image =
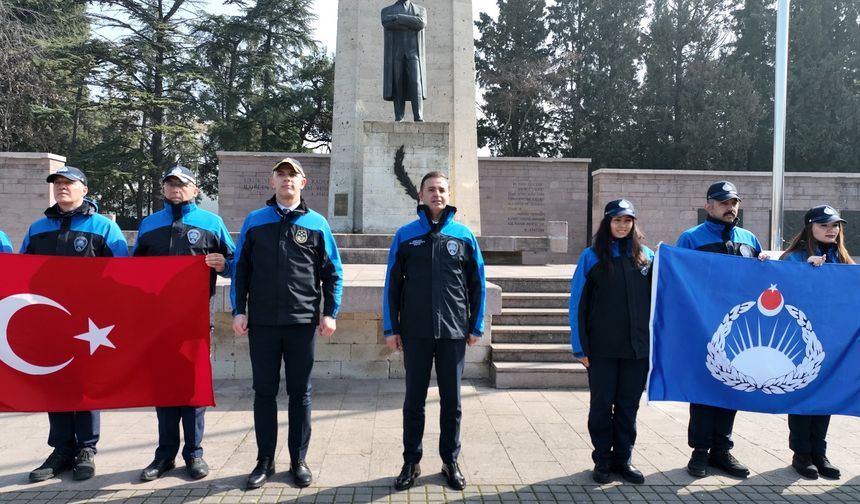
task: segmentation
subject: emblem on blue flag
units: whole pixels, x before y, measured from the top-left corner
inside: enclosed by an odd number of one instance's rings
[[[755,300],[736,304],[725,316],[707,346],[706,366],[715,379],[732,388],[747,392],[761,391],[767,394],[781,394],[793,392],[806,386],[818,376],[825,353],[812,327],[811,322],[801,310],[794,306],[785,304],[783,297],[774,283]]]

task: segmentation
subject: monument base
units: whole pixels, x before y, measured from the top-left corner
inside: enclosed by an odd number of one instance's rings
[[[393,233],[401,226],[415,219],[421,178],[429,171],[440,171],[447,174],[450,166],[449,133],[449,124],[441,122],[407,122],[365,121],[363,127],[362,164],[357,184],[354,227],[360,233]]]

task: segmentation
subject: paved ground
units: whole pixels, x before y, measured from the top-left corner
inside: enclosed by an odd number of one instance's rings
[[[26,474],[48,455],[46,414],[0,414],[0,502],[114,502],[137,503],[207,502],[311,502],[324,503],[371,502],[490,502],[494,503],[535,502],[860,502],[860,418],[834,417],[829,437],[831,459],[844,470],[840,481],[803,481],[790,469],[785,416],[740,413],[736,425],[736,456],[751,467],[753,475],[745,481],[717,475],[694,481],[684,470],[689,454],[686,442],[687,405],[674,403],[643,404],[639,418],[639,436],[633,461],[647,475],[646,485],[638,486],[617,482],[600,487],[590,480],[590,448],[586,426],[588,391],[503,391],[475,381],[463,385],[462,466],[469,483],[466,493],[446,490],[438,471],[442,463],[436,453],[438,398],[435,388],[430,391],[423,472],[418,485],[409,492],[395,492],[390,485],[401,464],[400,428],[403,382],[399,380],[364,381],[318,380],[315,384],[312,440],[308,461],[316,476],[312,487],[299,491],[284,472],[289,462],[285,448],[286,412],[282,410],[277,475],[262,489],[251,492],[241,491],[256,454],[252,416],[252,393],[248,381],[229,381],[216,383],[218,406],[207,413],[206,458],[213,470],[208,478],[194,482],[180,468],[155,482],[139,483],[139,472],[151,459],[156,438],[156,418],[150,409],[103,411],[96,478],[85,482],[72,481],[70,475],[38,484],[28,484]]]

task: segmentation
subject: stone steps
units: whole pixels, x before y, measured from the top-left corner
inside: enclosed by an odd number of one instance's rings
[[[496,388],[523,388],[536,389],[559,388],[588,388],[588,382],[586,369],[581,363],[555,362],[497,362],[493,360],[490,371],[491,377],[494,381]]]
[[[389,249],[387,248],[338,248],[342,264],[387,264]]]
[[[569,304],[569,293],[528,292],[524,293],[518,292],[514,293],[502,292],[502,298],[503,306],[507,308],[567,308]]]
[[[569,323],[567,308],[504,308],[504,303],[500,315],[493,316],[493,324],[504,325],[554,326],[561,326]]]
[[[568,325],[560,326],[520,325],[496,325],[494,321],[492,328],[492,341],[495,343],[521,343],[544,344],[556,344],[569,343],[570,339],[570,330]]]
[[[517,277],[513,278],[492,278],[488,280],[503,288],[501,314],[493,316],[490,372],[496,388],[587,388],[587,376],[585,368],[573,357],[570,346],[570,335],[568,311],[570,278],[527,278]]]
[[[493,361],[504,362],[578,362],[572,355],[570,344],[548,344],[526,343],[491,343]]]

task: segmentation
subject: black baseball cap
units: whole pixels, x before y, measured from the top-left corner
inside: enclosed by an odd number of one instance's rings
[[[847,223],[844,219],[842,219],[838,211],[834,208],[828,205],[819,205],[808,210],[805,215],[804,223],[816,223],[823,224],[836,222]]]
[[[632,203],[625,199],[617,199],[609,202],[605,207],[604,212],[604,216],[607,217],[630,216],[634,218],[636,217],[635,213],[635,209]]]
[[[184,183],[197,185],[196,177],[193,172],[185,166],[178,165],[165,170],[162,180],[162,184],[170,177],[176,177]]]
[[[52,183],[56,178],[61,177],[74,181],[80,181],[85,186],[87,186],[87,178],[81,170],[72,166],[65,165],[61,167],[55,172],[49,175],[46,180],[48,183]]]
[[[737,199],[739,202],[741,199],[735,186],[729,181],[722,180],[714,183],[709,186],[707,193],[707,199],[710,199],[722,202],[731,199]]]

